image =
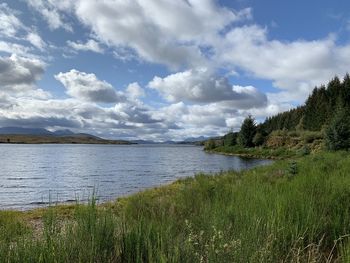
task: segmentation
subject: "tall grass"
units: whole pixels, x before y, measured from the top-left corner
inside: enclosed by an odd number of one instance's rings
[[[43,225],[42,229],[33,229],[23,214],[4,212],[0,213],[0,229],[5,231],[0,236],[0,262],[333,262],[350,262],[350,154],[343,152],[312,155],[293,161],[279,161],[268,167],[262,167],[239,173],[231,172],[219,174],[215,176],[200,174],[195,177],[181,180],[171,185],[147,191],[122,199],[110,204],[97,206],[93,198],[88,205],[76,205],[70,214],[61,215],[59,207],[48,208],[40,219]]]

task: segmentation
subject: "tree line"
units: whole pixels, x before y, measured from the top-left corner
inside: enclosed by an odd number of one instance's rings
[[[222,137],[222,145],[229,146],[239,145],[246,148],[263,145],[266,139],[272,132],[280,130],[289,131],[318,131],[324,134],[326,144],[328,149],[334,150],[350,148],[350,77],[348,73],[341,81],[336,75],[327,85],[316,86],[303,105],[268,118],[262,123],[258,125],[250,114],[243,122],[239,132],[231,132]],[[215,148],[215,142],[213,141],[207,143],[207,148]]]

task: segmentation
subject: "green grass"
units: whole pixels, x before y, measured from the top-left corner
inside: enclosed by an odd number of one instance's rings
[[[181,180],[170,185],[150,190],[120,199],[112,203],[96,206],[94,199],[87,205],[78,205],[67,208],[61,206],[27,213],[11,212],[0,212],[0,262],[333,262],[349,262],[350,252],[350,153],[343,152],[311,155],[293,160],[276,161],[273,165],[238,173],[232,172],[222,173],[215,176],[202,174],[195,177]],[[41,220],[43,228],[33,229],[31,220]]]

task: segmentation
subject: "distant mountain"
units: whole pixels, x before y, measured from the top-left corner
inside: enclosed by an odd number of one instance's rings
[[[68,129],[63,129],[65,130],[58,130],[52,133],[53,135],[58,136],[67,136],[74,135],[75,133]]]
[[[144,140],[133,140],[130,142],[138,144],[155,144],[155,142],[154,141]]]
[[[63,130],[59,130],[52,132],[45,129],[39,128],[33,128],[11,127],[2,127],[0,130],[0,143],[26,143],[30,144],[43,143],[66,143],[89,144],[132,144],[132,142],[121,140],[108,140],[92,135],[84,133],[75,133],[67,129]]]
[[[211,138],[209,137],[199,136],[201,137],[189,137],[185,139],[182,141],[177,141],[169,140],[162,142],[157,142],[149,140],[132,140],[131,142],[139,144],[192,144],[199,145],[203,142]]]
[[[27,135],[52,135],[52,132],[42,128],[31,128],[13,127],[4,127],[0,128],[0,134],[10,134]]]
[[[198,137],[191,137],[187,138],[182,142],[198,142],[205,141],[211,138],[209,137],[200,136]]]

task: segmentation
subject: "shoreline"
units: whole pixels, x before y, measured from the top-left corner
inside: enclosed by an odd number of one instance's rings
[[[248,150],[244,148],[240,149],[232,149],[234,150],[228,149],[220,150],[220,146],[216,148],[211,150],[202,149],[207,153],[212,154],[217,154],[229,156],[235,156],[243,158],[251,159],[255,159],[278,160],[286,160],[295,158],[299,158],[304,156],[306,156],[299,153],[295,150],[289,150],[284,148],[272,149],[254,148],[248,149]],[[254,152],[235,152],[235,150],[238,151],[256,151]]]
[[[217,151],[209,150],[205,150],[206,153],[213,154],[217,154],[229,156],[235,156],[250,159],[257,159],[278,160],[284,160],[289,159],[294,157],[286,157],[268,156],[256,155],[252,154],[238,153],[232,153]]]

